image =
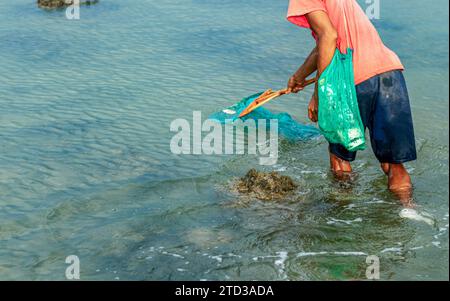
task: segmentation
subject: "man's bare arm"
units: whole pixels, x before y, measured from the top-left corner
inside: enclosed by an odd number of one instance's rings
[[[317,78],[319,78],[321,74],[330,63],[334,54],[336,48],[337,34],[326,12],[320,11],[315,11],[305,15],[312,29],[315,33],[318,39],[317,41],[317,45],[311,52],[305,61],[288,81],[288,91],[295,93],[303,89],[306,77],[308,76],[317,70]],[[317,84],[314,95],[317,99]]]
[[[297,70],[294,74],[289,80],[288,85],[288,92],[296,93],[304,88],[305,81],[307,77],[317,70],[317,56],[318,54],[317,47],[315,47],[308,56],[304,62]]]
[[[299,79],[305,79],[310,75],[317,70],[317,65],[318,49],[316,45],[305,60],[303,64],[297,69],[293,76]]]
[[[336,47],[337,38],[338,38],[337,32],[333,26],[329,18],[327,13],[322,11],[313,11],[315,12],[307,13],[306,17],[312,29],[315,33],[318,39],[317,44],[317,64],[318,78],[321,74],[326,68],[330,63],[333,57]]]
[[[298,74],[298,76],[302,78],[306,78],[310,75],[317,70],[317,64],[318,50],[317,45],[311,52],[305,61],[299,69],[297,70],[296,74]]]
[[[320,11],[315,11],[305,15],[312,29],[318,38],[317,45],[317,79],[319,77],[330,63],[332,59],[336,49],[337,38],[338,38],[337,32],[333,26],[326,12]],[[317,81],[315,90],[308,107],[308,116],[313,122],[317,122],[318,118],[318,100]]]

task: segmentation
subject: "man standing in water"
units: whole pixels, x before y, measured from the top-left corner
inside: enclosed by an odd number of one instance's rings
[[[317,79],[330,63],[337,47],[345,54],[347,45],[353,49],[353,59],[355,82],[360,113],[365,128],[369,128],[372,150],[381,164],[381,168],[388,177],[388,188],[405,202],[409,202],[412,188],[411,179],[402,163],[416,159],[416,153],[414,133],[411,112],[406,84],[402,72],[403,66],[396,54],[384,45],[378,33],[364,12],[355,0],[290,0],[287,19],[291,22],[299,26],[312,29],[312,36],[316,39],[316,46],[305,61],[290,79],[288,83],[288,90],[295,93],[303,89],[306,77],[317,70]],[[338,176],[352,171],[350,163],[355,159],[356,153],[347,150],[340,144],[329,144],[330,165],[334,174]],[[308,107],[308,117],[315,123],[318,119],[318,98],[317,85]]]

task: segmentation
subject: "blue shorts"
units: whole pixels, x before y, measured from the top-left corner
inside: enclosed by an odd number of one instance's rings
[[[361,118],[365,128],[369,129],[371,145],[376,158],[382,163],[401,163],[417,159],[412,118],[408,94],[404,77],[400,70],[395,70],[375,76],[357,85],[356,88],[357,96]],[[356,152],[351,152],[347,150],[340,144],[329,144],[329,151],[338,157],[347,161],[353,161],[356,156]]]

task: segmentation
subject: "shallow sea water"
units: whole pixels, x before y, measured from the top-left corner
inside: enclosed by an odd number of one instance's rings
[[[192,119],[192,110],[201,110],[204,117],[246,96],[270,87],[280,89],[313,47],[313,41],[309,33],[290,24],[285,19],[287,1],[237,0],[220,1],[190,0],[157,1],[103,0],[97,5],[81,8],[81,21],[68,21],[63,11],[45,11],[37,8],[34,0],[0,1],[0,202],[0,279],[65,279],[65,257],[75,253],[81,260],[81,278],[87,280],[279,280],[306,280],[365,279],[367,254],[380,256],[381,280],[419,280],[448,279],[448,202],[449,198],[448,131],[448,0],[382,2],[381,19],[374,22],[387,45],[399,54],[405,66],[416,131],[418,161],[407,165],[414,182],[417,211],[433,215],[436,225],[400,218],[401,205],[386,189],[386,180],[369,148],[359,154],[354,164],[355,178],[351,183],[338,183],[329,175],[326,142],[322,139],[296,143],[280,140],[280,153],[277,165],[262,168],[254,156],[178,156],[170,153],[170,122],[177,118]],[[277,170],[294,178],[300,187],[294,196],[275,202],[244,200],[229,190],[230,181],[255,166],[268,171]],[[265,106],[274,112],[288,111],[300,122],[308,123],[306,110],[311,88],[298,94],[286,96]]]

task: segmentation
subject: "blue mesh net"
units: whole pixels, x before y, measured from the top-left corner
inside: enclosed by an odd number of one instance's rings
[[[320,135],[320,133],[318,129],[312,126],[302,124],[293,119],[289,114],[285,113],[274,114],[262,107],[260,107],[240,119],[244,121],[248,119],[259,120],[263,119],[267,120],[274,119],[278,120],[278,127],[279,135],[290,141],[302,141],[314,138]],[[241,112],[259,96],[263,93],[258,93],[243,99],[239,102],[219,112],[217,112],[209,116],[208,119],[214,120],[222,124],[231,123],[238,119]]]

